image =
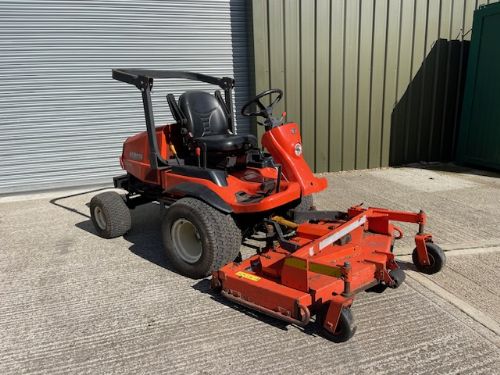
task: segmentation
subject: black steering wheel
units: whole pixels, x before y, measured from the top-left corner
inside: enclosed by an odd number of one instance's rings
[[[272,107],[276,104],[282,99],[283,95],[283,91],[280,89],[271,89],[264,91],[259,94],[244,104],[241,110],[241,114],[246,117],[257,116],[261,116],[267,119],[271,118],[272,112]],[[269,106],[265,106],[260,100],[262,98],[275,93],[279,95],[273,100]],[[248,110],[251,104],[254,103],[257,105],[258,111],[251,112]]]

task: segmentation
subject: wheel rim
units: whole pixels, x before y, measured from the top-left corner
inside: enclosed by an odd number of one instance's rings
[[[174,249],[173,249],[180,258],[184,261],[191,264],[195,263],[202,257],[202,242],[197,228],[189,220],[182,218],[174,222],[171,228],[171,233]]]
[[[97,224],[100,229],[105,230],[106,228],[106,219],[103,211],[98,205],[94,210],[94,215]]]

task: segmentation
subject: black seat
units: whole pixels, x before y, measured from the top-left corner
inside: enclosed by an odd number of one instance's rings
[[[246,150],[257,147],[257,142],[255,136],[251,135],[242,135],[223,134],[219,135],[215,135],[205,136],[196,139],[204,143],[208,152],[229,152],[233,151]]]
[[[216,97],[208,93],[201,91],[187,91],[179,97],[179,106],[187,120],[186,125],[187,130],[192,133],[194,140],[204,143],[208,152],[235,152],[257,147],[257,141],[254,135],[234,135],[229,132],[228,127],[228,116],[226,110]]]

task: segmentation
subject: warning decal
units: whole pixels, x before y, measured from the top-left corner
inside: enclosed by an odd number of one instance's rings
[[[255,275],[251,274],[241,271],[240,271],[236,273],[236,277],[237,276],[241,278],[243,278],[253,281],[258,282],[261,278]]]

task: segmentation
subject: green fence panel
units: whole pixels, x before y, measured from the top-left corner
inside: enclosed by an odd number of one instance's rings
[[[495,0],[252,0],[253,51],[255,70],[255,92],[278,87],[284,89],[285,97],[274,113],[287,112],[287,120],[300,123],[305,158],[316,172],[372,168],[426,161],[450,161],[454,158],[465,82],[465,76],[474,11],[478,6]],[[259,136],[263,129],[258,126]]]
[[[493,4],[482,7],[474,13],[473,29],[468,66],[462,116],[457,155],[457,160],[462,163],[486,168],[500,169],[500,26],[500,4]]]

